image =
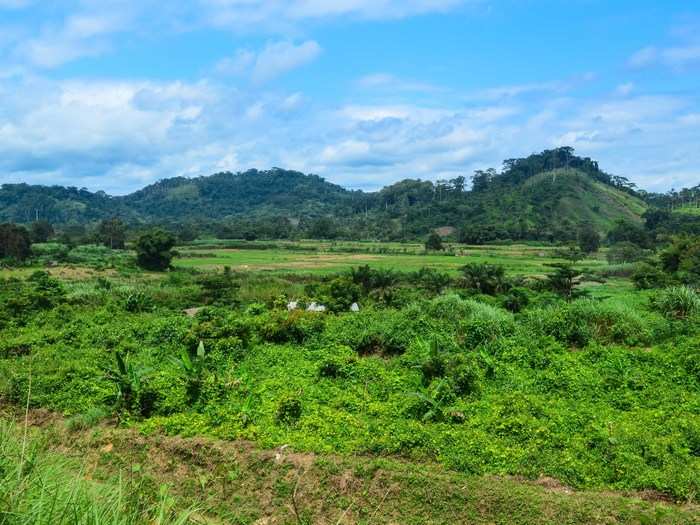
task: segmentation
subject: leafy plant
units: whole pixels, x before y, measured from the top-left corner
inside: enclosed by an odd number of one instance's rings
[[[669,318],[685,320],[695,315],[700,313],[700,295],[693,289],[687,286],[672,286],[661,291],[653,298],[653,306],[665,316]]]
[[[276,413],[276,422],[283,424],[290,425],[298,421],[302,414],[302,403],[296,396],[288,395],[280,400]]]
[[[138,406],[140,413],[149,412],[148,400],[139,398],[144,388],[145,380],[151,372],[150,368],[144,367],[135,363],[131,355],[127,353],[117,352],[114,354],[115,366],[110,366],[105,369],[105,377],[115,385],[117,389],[117,409],[129,411]]]
[[[183,347],[179,357],[173,359],[175,364],[183,374],[187,383],[187,390],[190,400],[194,402],[199,398],[202,388],[205,370],[205,349],[203,341],[199,341],[195,355],[191,356],[189,351]]]

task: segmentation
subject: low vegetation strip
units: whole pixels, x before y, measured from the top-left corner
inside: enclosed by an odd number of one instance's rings
[[[30,411],[27,444],[23,444],[23,417],[17,410],[6,411],[0,424],[0,522],[7,525],[24,524],[129,524],[152,523],[157,525],[227,523],[242,524],[395,524],[562,524],[696,524],[698,510],[691,505],[679,506],[653,499],[652,494],[617,494],[609,492],[576,491],[548,477],[530,481],[505,477],[464,475],[427,463],[414,463],[394,459],[298,453],[286,446],[264,451],[247,442],[225,442],[208,439],[155,436],[149,437],[105,423],[84,430],[48,412]]]

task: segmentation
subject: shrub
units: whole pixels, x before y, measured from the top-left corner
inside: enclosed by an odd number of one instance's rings
[[[605,343],[648,344],[653,336],[650,323],[630,308],[620,305],[603,303],[590,299],[581,299],[568,304],[564,304],[532,310],[526,313],[525,323],[530,329],[541,335],[549,335],[561,342],[571,345],[582,347],[593,341]]]
[[[429,355],[428,359],[424,361],[421,367],[424,385],[428,385],[434,378],[444,377],[446,368],[445,357],[441,354],[438,340],[436,339],[431,340]]]
[[[515,313],[519,312],[529,305],[529,297],[526,290],[522,288],[512,288],[503,299],[502,302],[503,307],[509,311]]]
[[[137,255],[137,264],[142,268],[153,271],[163,271],[169,268],[173,254],[172,249],[175,245],[175,239],[173,235],[161,229],[154,229],[152,231],[142,234],[135,243],[135,247]]]
[[[693,289],[687,286],[676,286],[666,288],[657,294],[653,301],[654,308],[661,312],[665,317],[675,319],[686,319],[700,313],[700,295]]]
[[[234,274],[227,265],[222,273],[212,272],[199,277],[197,281],[202,289],[200,300],[205,304],[218,304],[229,305],[237,303],[237,296],[240,285],[234,279]]]
[[[278,423],[290,425],[298,421],[302,414],[302,403],[297,397],[289,395],[282,398],[279,403],[276,413],[276,420]]]
[[[290,312],[273,311],[269,313],[266,319],[262,324],[260,328],[260,335],[267,341],[278,343],[292,342],[299,343],[303,342],[309,338],[322,332],[325,325],[324,315],[314,312],[308,312],[300,310],[295,310]]]
[[[464,288],[477,291],[482,294],[491,295],[504,292],[510,287],[505,275],[505,269],[502,265],[498,265],[482,263],[471,263],[461,268],[463,275],[462,283]]]
[[[471,395],[480,392],[481,371],[478,365],[474,359],[464,355],[458,354],[451,359],[447,366],[447,378],[455,394],[459,396]]]
[[[353,369],[358,359],[353,355],[352,350],[346,347],[336,347],[327,351],[328,356],[321,361],[318,367],[318,373],[319,377],[325,377],[331,379],[345,378],[351,375]]]
[[[123,300],[124,308],[127,312],[136,313],[147,311],[153,308],[153,300],[142,291],[131,291],[126,293]]]
[[[412,274],[411,277],[411,281],[426,290],[433,294],[438,295],[451,283],[451,279],[449,275],[429,267],[422,267],[419,271]]]
[[[425,247],[426,251],[441,251],[445,249],[443,245],[441,236],[435,232],[432,232],[429,236],[425,243]]]
[[[357,313],[343,316],[330,320],[327,329],[327,337],[329,341],[342,345],[348,346],[360,355],[396,355],[404,353],[413,341],[417,333],[413,321],[407,313],[390,310],[382,311],[370,309],[365,309]]]
[[[634,284],[637,289],[649,289],[662,287],[668,284],[669,280],[669,276],[655,266],[647,263],[641,263],[636,266],[631,278]]]
[[[632,242],[625,241],[614,244],[610,247],[606,254],[606,258],[609,264],[622,264],[640,261],[645,255],[644,250]]]

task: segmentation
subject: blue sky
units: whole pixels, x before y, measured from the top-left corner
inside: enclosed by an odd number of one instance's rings
[[[700,182],[700,5],[689,1],[609,0],[191,0],[168,2],[149,0],[0,0],[0,182],[65,184],[122,194],[164,177],[204,175],[223,170],[265,169],[275,166],[320,174],[329,180],[352,188],[375,189],[405,177],[435,179],[468,175],[476,169],[499,166],[502,160],[561,145],[575,146],[578,153],[598,159],[606,171],[628,177],[647,190],[663,191]]]

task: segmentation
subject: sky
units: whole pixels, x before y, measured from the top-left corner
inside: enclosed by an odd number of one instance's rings
[[[700,1],[663,0],[177,0],[0,0],[0,183],[61,184],[122,195],[164,178],[277,167],[313,173],[349,188],[375,190],[404,178],[446,179],[491,167],[499,168],[503,160],[565,145],[599,161],[604,171],[629,178],[648,191],[662,191],[700,184]]]

